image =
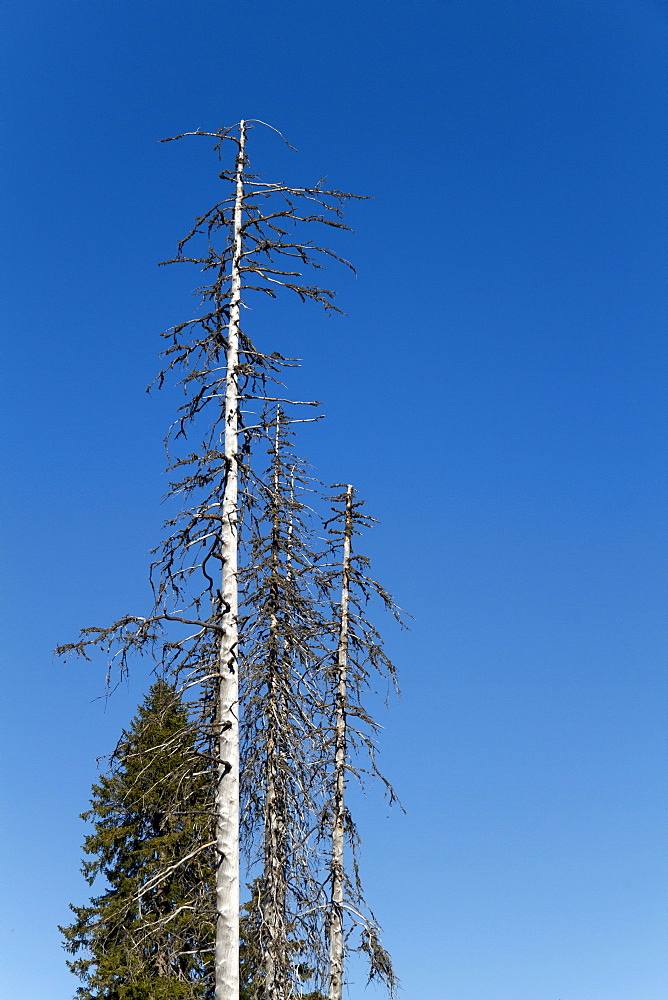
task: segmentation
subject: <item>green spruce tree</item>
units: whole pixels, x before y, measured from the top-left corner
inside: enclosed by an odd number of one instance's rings
[[[94,785],[90,809],[81,816],[94,827],[83,843],[86,859],[81,870],[91,886],[106,879],[106,886],[84,906],[72,906],[76,922],[62,930],[65,949],[77,957],[67,964],[84,983],[76,991],[81,1000],[206,1000],[213,996],[213,947],[215,936],[213,886],[215,866],[212,826],[213,769],[205,748],[196,744],[186,708],[172,686],[161,680],[154,684],[128,732],[124,732],[112,759],[112,768]]]

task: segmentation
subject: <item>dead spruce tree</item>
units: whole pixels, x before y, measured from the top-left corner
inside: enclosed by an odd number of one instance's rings
[[[381,636],[366,614],[366,604],[374,596],[400,622],[401,612],[385,589],[368,575],[369,559],[353,552],[353,538],[375,521],[361,512],[363,501],[356,500],[353,485],[346,485],[342,492],[330,498],[334,515],[325,523],[330,537],[329,559],[322,572],[330,595],[338,594],[338,602],[332,604],[332,640],[334,648],[328,675],[329,698],[324,728],[329,731],[329,739],[323,742],[330,794],[322,815],[321,836],[330,838],[329,897],[327,915],[329,950],[329,1000],[342,1000],[345,956],[351,934],[358,932],[358,949],[367,953],[369,964],[369,979],[380,979],[392,995],[398,984],[389,955],[380,942],[378,923],[365,902],[357,860],[358,834],[346,802],[347,775],[352,775],[363,783],[368,777],[380,779],[392,802],[396,799],[395,792],[377,767],[375,735],[380,728],[365,706],[374,675],[396,686],[396,669],[384,651]],[[352,864],[346,865],[345,852],[346,841],[352,856]]]
[[[243,622],[242,731],[242,771],[243,829],[249,846],[261,834],[258,846],[263,873],[256,883],[255,918],[264,965],[264,996],[269,1000],[284,1000],[295,995],[306,979],[323,980],[325,971],[322,912],[312,901],[317,900],[320,874],[312,844],[322,784],[318,755],[321,733],[314,721],[321,707],[319,665],[322,659],[322,637],[326,627],[319,596],[322,589],[316,565],[313,515],[306,503],[314,495],[314,483],[292,449],[293,424],[278,406],[268,435],[272,440],[269,466],[256,488],[262,505],[252,532],[247,564],[240,576],[246,617]]]
[[[306,282],[304,274],[339,256],[309,239],[312,224],[346,229],[341,220],[341,204],[350,196],[334,191],[264,182],[249,172],[246,144],[251,121],[214,132],[183,133],[209,137],[220,156],[231,145],[235,152],[235,166],[219,173],[229,192],[198,219],[171,262],[196,264],[208,282],[198,289],[201,307],[197,315],[167,331],[166,365],[158,378],[158,385],[175,375],[186,396],[168,437],[168,455],[179,442],[197,441],[195,448],[170,458],[170,469],[176,476],[167,495],[180,509],[167,523],[169,535],[158,548],[151,576],[156,601],[149,616],[127,615],[108,627],[83,629],[79,641],[60,647],[59,653],[76,652],[87,657],[94,646],[112,653],[121,672],[127,671],[132,654],[152,653],[168,676],[190,699],[203,742],[213,742],[212,763],[217,773],[214,808],[216,847],[215,898],[215,1000],[239,1000],[239,678],[241,673],[238,593],[239,544],[254,486],[250,470],[253,447],[266,425],[262,409],[284,399],[280,376],[290,365],[277,352],[259,351],[241,325],[241,307],[253,292],[274,297],[281,288],[333,310],[333,291]]]

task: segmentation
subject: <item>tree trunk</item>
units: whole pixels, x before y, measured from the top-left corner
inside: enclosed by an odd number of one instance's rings
[[[284,790],[281,775],[282,769],[280,731],[282,725],[286,725],[282,670],[283,645],[279,633],[279,620],[280,524],[281,514],[279,500],[280,491],[279,460],[281,411],[278,407],[276,415],[271,546],[270,624],[266,718],[267,733],[266,754],[265,852],[264,868],[265,890],[264,920],[266,924],[265,967],[265,1000],[284,1000],[285,994],[285,843]]]
[[[337,655],[337,684],[335,702],[334,796],[332,824],[332,846],[331,869],[332,875],[329,930],[330,965],[329,970],[329,1000],[342,1000],[344,947],[343,922],[345,812],[346,724],[348,651],[350,562],[351,556],[353,486],[347,485],[346,500],[339,635]]]
[[[236,193],[233,224],[233,251],[227,353],[224,442],[226,477],[224,488],[221,535],[221,546],[223,563],[221,624],[222,632],[219,651],[218,746],[217,780],[215,801],[217,858],[216,885],[215,997],[219,1000],[239,1000],[239,796],[238,637],[238,383],[239,331],[241,292],[242,219],[244,190],[243,181],[245,137],[245,124],[242,120],[236,166]]]

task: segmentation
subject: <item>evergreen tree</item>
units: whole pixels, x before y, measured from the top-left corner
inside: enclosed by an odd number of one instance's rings
[[[212,796],[211,763],[197,749],[187,712],[172,686],[161,680],[154,684],[128,732],[124,732],[114,754],[111,769],[94,786],[90,809],[81,817],[93,824],[93,832],[86,837],[83,847],[88,859],[81,868],[91,887],[102,877],[108,886],[86,906],[71,906],[76,918],[74,924],[62,928],[66,950],[77,957],[67,964],[85,983],[76,992],[82,1000],[171,1000],[182,998],[205,1000],[213,996],[212,948],[214,943]]]

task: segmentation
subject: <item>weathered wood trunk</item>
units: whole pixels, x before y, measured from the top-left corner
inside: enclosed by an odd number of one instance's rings
[[[223,559],[221,624],[222,632],[219,650],[218,747],[217,781],[215,798],[217,859],[216,886],[215,994],[216,1000],[238,1000],[239,994],[239,742],[238,621],[238,445],[239,405],[238,394],[239,332],[241,293],[241,276],[244,150],[245,144],[245,124],[242,120],[236,166],[236,192],[233,222],[233,250],[228,332],[225,405],[224,446],[226,476],[222,509],[221,547]]]
[[[332,826],[331,893],[329,917],[329,949],[330,955],[329,978],[329,1000],[342,1000],[343,986],[344,942],[343,916],[344,888],[345,787],[347,745],[346,722],[348,652],[350,567],[353,526],[353,487],[349,484],[346,489],[345,527],[344,531],[340,620],[336,671],[334,785]]]
[[[284,1000],[286,995],[285,900],[285,791],[282,770],[285,765],[281,758],[281,727],[287,724],[282,672],[284,648],[279,626],[280,550],[281,515],[279,497],[281,486],[279,472],[280,426],[281,412],[279,407],[276,417],[271,545],[270,623],[266,712],[267,741],[266,749],[265,850],[264,866],[265,980],[265,1000]]]

